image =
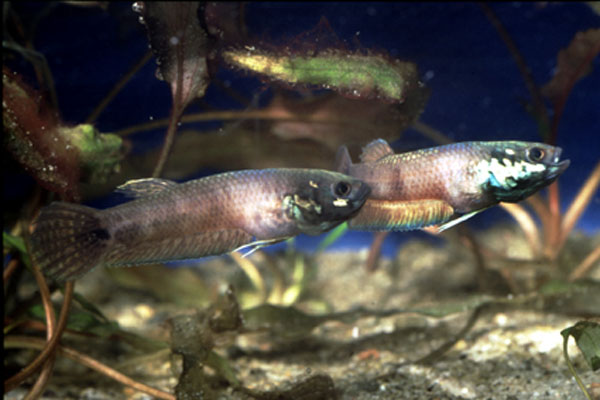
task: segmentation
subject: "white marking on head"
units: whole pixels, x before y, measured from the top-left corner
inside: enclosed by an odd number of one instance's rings
[[[337,198],[333,201],[333,205],[336,207],[347,207],[348,205],[348,201],[347,199]]]

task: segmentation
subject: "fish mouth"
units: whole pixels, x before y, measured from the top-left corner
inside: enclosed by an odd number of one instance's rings
[[[554,179],[563,173],[567,169],[570,164],[570,160],[560,160],[560,158],[562,151],[561,147],[556,147],[553,156],[552,163],[549,167],[549,171],[548,178]]]

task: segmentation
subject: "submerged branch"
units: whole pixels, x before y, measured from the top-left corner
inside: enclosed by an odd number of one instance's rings
[[[539,256],[541,252],[540,243],[540,235],[535,222],[529,213],[521,205],[510,203],[500,203],[499,205],[513,217],[521,228],[525,235],[527,241],[535,257]]]
[[[600,162],[598,162],[593,171],[583,185],[568,209],[564,216],[560,230],[561,234],[557,248],[560,249],[566,240],[566,239],[590,202],[600,183]]]
[[[126,385],[160,399],[169,400],[175,400],[175,396],[171,394],[136,381],[88,356],[66,346],[58,346],[57,350],[59,355],[63,356],[84,365]],[[40,350],[44,348],[44,343],[42,339],[25,336],[10,335],[5,337],[4,344],[6,348],[30,348]]]
[[[17,387],[25,379],[31,375],[41,367],[42,365],[53,353],[67,324],[69,312],[74,290],[74,284],[72,281],[66,283],[61,311],[56,329],[50,340],[46,344],[41,353],[26,367],[18,373],[5,380],[4,385],[4,391],[7,392]]]
[[[94,122],[102,112],[114,98],[123,88],[140,69],[152,58],[152,52],[148,51],[135,65],[131,67],[129,71],[119,80],[88,117],[85,122],[86,124],[90,124]]]
[[[600,247],[596,247],[571,273],[568,278],[569,281],[574,281],[583,277],[595,266],[598,267],[599,265],[597,263],[600,258]]]
[[[56,327],[56,318],[53,306],[50,297],[50,293],[45,278],[35,263],[32,263],[32,270],[39,288],[46,318],[46,331],[47,341],[51,340]],[[31,389],[24,398],[25,400],[36,399],[41,395],[48,381],[51,376],[55,360],[54,351],[47,359],[37,380]]]
[[[490,22],[495,28],[511,54],[515,61],[522,77],[530,93],[533,104],[534,114],[538,121],[540,128],[540,132],[545,139],[548,139],[549,118],[545,107],[540,89],[536,84],[534,79],[528,66],[512,38],[502,23],[492,9],[487,3],[479,3],[480,7]]]

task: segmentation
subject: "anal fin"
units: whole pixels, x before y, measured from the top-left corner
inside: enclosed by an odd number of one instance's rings
[[[373,200],[369,199],[363,206],[357,215],[349,221],[348,225],[350,229],[356,230],[377,231],[404,231],[418,229],[432,225],[442,224],[449,220],[454,214],[453,206],[442,200],[395,201],[379,200]]]
[[[158,263],[177,260],[196,259],[208,256],[213,256],[225,254],[252,242],[254,236],[240,229],[229,229],[203,232],[154,240],[141,240],[136,243],[116,243],[105,258],[105,264],[109,266],[122,266]]]

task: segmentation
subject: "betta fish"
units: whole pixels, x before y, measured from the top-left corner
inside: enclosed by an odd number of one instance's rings
[[[119,187],[119,191],[137,198],[111,208],[100,210],[76,204],[57,202],[43,208],[35,222],[31,240],[32,257],[44,273],[58,281],[75,279],[98,265],[121,266],[189,259],[221,254],[247,247],[259,247],[287,239],[301,233],[315,235],[328,231],[354,215],[364,203],[370,191],[368,186],[359,180],[336,172],[313,169],[267,169],[228,172],[181,183],[160,179],[143,179],[131,181]]]
[[[418,229],[436,225],[438,232],[445,230],[500,202],[516,203],[522,200],[553,182],[569,165],[569,160],[560,161],[561,149],[547,144],[519,141],[491,141],[463,142],[396,154],[385,140],[379,139],[367,145],[360,156],[361,162],[353,164],[346,146],[339,147],[336,163],[337,170],[365,182],[372,189],[368,199],[356,216],[349,220],[348,225],[351,229],[373,231],[398,231]]]

